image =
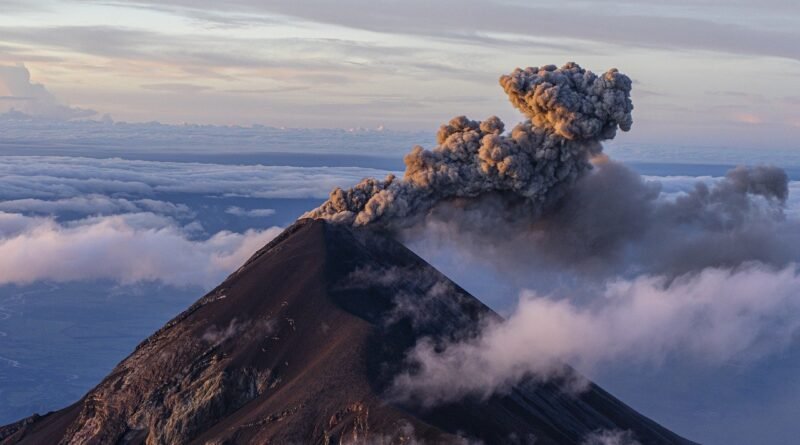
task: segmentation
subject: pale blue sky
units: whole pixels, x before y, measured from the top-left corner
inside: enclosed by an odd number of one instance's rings
[[[51,94],[46,102],[108,113],[118,120],[310,127],[385,127],[394,129],[434,131],[439,124],[460,113],[479,119],[496,114],[511,122],[519,119],[496,84],[498,76],[518,66],[560,64],[572,60],[597,72],[614,66],[634,78],[635,130],[619,138],[621,142],[792,148],[800,133],[800,9],[800,3],[790,0],[681,0],[672,2],[616,0],[546,2],[536,1],[367,1],[143,0],[0,0],[0,65],[28,68],[33,83],[42,83]],[[0,110],[31,108],[23,87],[13,91],[0,71]]]

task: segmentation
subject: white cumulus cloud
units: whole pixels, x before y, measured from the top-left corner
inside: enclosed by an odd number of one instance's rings
[[[50,217],[27,217],[16,214],[0,213],[0,284],[21,284],[39,281],[69,281],[107,279],[125,283],[141,281],[157,281],[176,286],[198,285],[208,288],[216,284],[238,267],[251,255],[283,230],[275,227],[264,230],[249,230],[243,233],[221,231],[204,240],[193,240],[189,232],[166,218],[148,213],[95,217],[61,225]]]
[[[671,279],[659,276],[641,276],[633,279],[609,281],[598,298],[587,304],[554,295],[544,296],[532,291],[523,292],[515,310],[506,321],[488,323],[477,338],[447,345],[436,345],[429,341],[421,341],[409,355],[409,360],[419,365],[419,372],[400,375],[394,383],[398,393],[432,404],[454,400],[469,394],[485,396],[507,389],[525,377],[544,378],[561,372],[564,362],[585,370],[613,361],[634,364],[658,364],[670,357],[683,357],[703,364],[718,365],[733,359],[753,360],[787,347],[800,329],[800,269],[795,263],[778,270],[754,262],[735,269],[712,268]]]
[[[30,72],[24,65],[10,66],[0,66],[0,111],[6,111],[15,110],[36,117],[57,120],[66,120],[89,117],[97,113],[93,110],[71,107],[62,103],[40,83],[32,82]]]

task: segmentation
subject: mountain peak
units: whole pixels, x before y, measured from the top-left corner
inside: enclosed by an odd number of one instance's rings
[[[581,444],[587,435],[598,430],[629,430],[644,444],[686,444],[690,443],[642,416],[594,385],[578,395],[567,394],[555,384],[524,383],[507,394],[426,408],[387,396],[394,375],[406,367],[405,354],[422,336],[448,340],[476,334],[483,318],[497,315],[404,246],[390,238],[365,229],[356,230],[310,218],[298,221],[259,251],[225,281],[138,346],[104,380],[73,406],[42,416],[34,416],[0,429],[0,444],[214,444],[267,443],[340,444],[463,443],[466,439],[494,443]]]

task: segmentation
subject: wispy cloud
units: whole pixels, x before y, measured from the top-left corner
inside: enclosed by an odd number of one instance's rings
[[[209,90],[213,87],[188,83],[159,83],[155,84],[148,84],[140,86],[145,89],[175,93],[195,93]]]
[[[650,99],[636,108],[643,138],[654,136],[650,125],[673,130],[678,124],[702,126],[706,133],[748,133],[753,141],[777,134],[785,145],[796,129],[784,119],[769,119],[781,128],[736,128],[728,116],[717,116],[706,109],[731,97],[703,97],[702,90],[749,90],[757,81],[762,97],[787,95],[787,81],[763,82],[756,79],[792,77],[800,54],[793,43],[798,37],[796,15],[786,13],[797,8],[777,1],[757,6],[745,1],[725,2],[726,14],[718,14],[713,1],[695,3],[611,0],[601,2],[569,1],[560,3],[491,1],[384,2],[377,6],[358,0],[347,0],[334,6],[318,0],[296,3],[238,0],[221,5],[208,1],[109,1],[79,2],[63,0],[41,14],[16,10],[0,26],[0,60],[26,61],[39,72],[49,65],[61,88],[71,87],[81,102],[125,120],[218,123],[258,123],[312,127],[389,126],[408,129],[429,128],[459,112],[482,118],[500,102],[492,94],[497,74],[525,64],[562,63],[571,59],[588,60],[597,71],[616,65],[648,85],[642,96]],[[391,91],[409,91],[411,100],[383,101],[388,85]],[[450,97],[491,97],[490,101],[465,101],[453,112]],[[756,112],[746,98],[739,97],[741,112]],[[720,74],[731,70],[748,83]],[[729,139],[742,144],[742,134],[734,134]],[[743,58],[734,66],[730,54]],[[115,16],[111,23],[94,18]],[[680,132],[688,139],[697,135]]]
[[[226,3],[227,11],[233,10],[250,15],[252,21],[258,21],[261,17],[288,16],[310,21],[373,31],[439,37],[451,35],[470,36],[480,39],[482,34],[496,32],[538,37],[582,39],[629,46],[712,50],[740,54],[768,55],[800,59],[800,52],[791,42],[798,37],[795,32],[777,31],[728,23],[721,23],[712,16],[692,18],[673,14],[659,14],[656,9],[650,14],[639,8],[628,14],[606,13],[614,8],[579,8],[580,1],[560,7],[538,3],[522,5],[504,2],[448,1],[431,3],[419,0],[399,3],[384,3],[378,8],[364,8],[364,1],[348,0],[333,7],[324,1],[289,3],[278,1],[263,2],[240,0]],[[216,15],[206,14],[207,19],[225,21],[226,13],[218,8],[217,3],[206,1],[171,0],[167,3],[187,11],[213,11]],[[620,7],[631,6],[631,2],[615,1]],[[746,8],[757,13],[758,9]],[[600,22],[605,26],[595,26]]]
[[[254,218],[270,216],[275,214],[277,212],[273,209],[267,208],[245,209],[239,207],[233,206],[226,209],[225,212],[232,215],[236,216],[245,217],[252,217]]]
[[[50,200],[29,198],[0,201],[0,211],[4,212],[15,213],[52,215],[56,216],[66,214],[97,215],[109,215],[123,213],[151,212],[183,219],[195,217],[195,213],[184,204],[175,204],[170,202],[150,199],[137,199],[113,198],[108,196],[93,194]]]

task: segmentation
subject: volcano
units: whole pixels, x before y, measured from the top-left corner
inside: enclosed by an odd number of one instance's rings
[[[583,444],[597,431],[624,431],[641,444],[692,444],[638,413],[591,382],[581,392],[569,392],[555,382],[526,381],[504,393],[485,398],[472,397],[431,407],[393,396],[393,377],[409,367],[405,354],[420,338],[451,339],[476,335],[482,319],[499,316],[401,244],[374,231],[353,229],[319,220],[300,220],[263,248],[217,287],[144,341],[99,384],[75,404],[50,414],[33,416],[0,429],[0,444],[439,444],[474,443],[497,444]]]

